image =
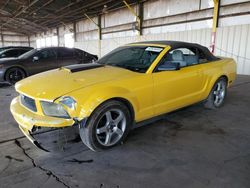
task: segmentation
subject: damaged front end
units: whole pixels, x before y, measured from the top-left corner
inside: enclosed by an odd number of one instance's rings
[[[72,127],[58,128],[39,127],[35,126],[30,130],[27,129],[21,125],[19,125],[19,127],[22,132],[28,139],[31,142],[38,148],[46,152],[50,152],[56,150],[63,151],[69,147],[71,143],[77,143],[81,141],[81,138],[79,134],[79,128],[84,125],[82,124],[86,121],[81,121],[83,122],[76,122]]]
[[[86,122],[86,120],[79,121],[77,118],[65,118],[49,116],[44,115],[41,108],[39,106],[37,100],[36,103],[37,111],[35,112],[31,110],[25,106],[21,103],[19,97],[17,97],[12,101],[10,110],[14,118],[17,122],[21,131],[28,139],[30,141],[38,148],[46,152],[50,152],[51,145],[56,142],[57,148],[63,149],[67,143],[73,140],[78,136],[79,138],[79,131],[80,125]],[[44,141],[50,147],[45,147]]]
[[[41,144],[36,140],[34,138],[28,129],[26,129],[20,125],[19,126],[19,127],[22,132],[28,139],[30,141],[38,148],[46,152],[48,152],[50,151],[41,146]]]

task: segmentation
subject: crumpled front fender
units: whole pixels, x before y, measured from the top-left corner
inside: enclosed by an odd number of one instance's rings
[[[81,120],[90,116],[95,109],[100,105],[106,101],[112,99],[119,98],[125,100],[130,103],[133,108],[135,114],[139,108],[139,103],[136,97],[128,90],[124,88],[120,87],[105,87],[107,88],[100,89],[88,95],[83,91],[79,91],[75,92],[70,95],[77,99],[78,107],[78,117],[77,115],[78,120]]]

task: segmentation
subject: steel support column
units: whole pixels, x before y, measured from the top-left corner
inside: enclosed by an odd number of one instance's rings
[[[101,15],[98,16],[98,20],[97,20],[98,22],[97,23],[85,13],[84,15],[92,22],[97,26],[98,30],[98,56],[100,59],[101,55],[101,42],[102,38],[101,23]]]
[[[73,25],[73,30],[74,38],[74,42],[77,42],[76,31],[76,22],[74,22]]]
[[[99,15],[98,18],[98,39],[101,40],[102,40],[102,33],[101,20],[101,15]]]
[[[124,0],[123,2],[127,7],[132,14],[136,17],[136,22],[138,25],[139,36],[140,35],[142,34],[142,21],[140,17],[142,16],[142,10],[140,10],[142,7],[142,3],[139,4],[139,12],[140,16],[138,16],[132,7]]]
[[[1,36],[2,48],[4,45],[4,37],[2,32],[2,30],[0,34]]]
[[[56,30],[57,40],[58,45],[57,45],[59,48],[60,44],[60,39],[59,32],[59,28],[57,26]]]
[[[30,35],[28,35],[28,42],[29,48],[31,46],[30,41]]]
[[[98,53],[100,59],[101,56],[101,46],[102,34],[101,19],[101,15],[99,15],[98,18],[98,45],[99,55]]]
[[[139,15],[138,16],[140,20],[139,25],[139,31],[140,35],[143,35],[142,30],[142,26],[144,18],[143,6],[144,6],[143,2],[140,2],[139,5]]]
[[[219,18],[220,4],[220,0],[214,0],[214,7],[213,22],[212,30],[211,45],[211,52],[214,53],[215,49],[216,33],[218,25]]]

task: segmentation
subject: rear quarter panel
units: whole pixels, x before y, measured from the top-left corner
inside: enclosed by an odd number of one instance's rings
[[[203,64],[203,69],[204,75],[206,79],[204,90],[203,94],[202,99],[206,99],[208,96],[213,86],[218,79],[223,76],[226,76],[228,80],[228,87],[232,85],[232,84],[236,78],[236,63],[233,58],[228,58],[220,57],[220,59],[219,60]]]

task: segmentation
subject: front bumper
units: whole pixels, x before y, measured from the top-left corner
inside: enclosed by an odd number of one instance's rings
[[[41,146],[41,144],[37,141],[36,141],[32,135],[31,135],[29,130],[24,128],[23,127],[19,125],[20,130],[22,131],[24,135],[28,138],[28,140],[32,142],[35,146],[44,151],[49,152],[48,150]]]
[[[13,99],[11,103],[10,110],[14,118],[20,126],[24,127],[25,129],[32,130],[33,126],[42,127],[49,127],[60,128],[70,126],[71,126],[76,122],[72,119],[66,119],[62,118],[52,117],[41,115],[39,115],[27,109],[27,108],[20,104],[19,99],[19,97],[17,97]]]
[[[60,128],[67,127],[71,126],[75,124],[75,121],[72,119],[67,119],[52,117],[39,115],[27,109],[27,108],[20,104],[19,99],[19,97],[17,97],[13,99],[11,103],[10,110],[14,118],[17,122],[19,125],[20,130],[21,130],[26,137],[35,145],[39,148],[44,150],[47,151],[35,140],[31,134],[32,131],[34,127],[43,127]]]

